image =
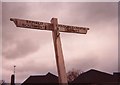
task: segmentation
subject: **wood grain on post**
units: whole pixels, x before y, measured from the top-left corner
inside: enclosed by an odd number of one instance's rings
[[[67,78],[65,66],[64,62],[62,49],[60,37],[60,34],[57,26],[58,24],[57,18],[53,18],[51,19],[51,23],[53,26],[53,31],[52,32],[54,45],[55,53],[57,66],[59,79],[59,83],[61,84],[65,84],[65,85],[69,82],[67,82]]]

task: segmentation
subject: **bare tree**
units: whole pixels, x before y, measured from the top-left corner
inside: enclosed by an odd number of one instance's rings
[[[71,69],[73,70],[68,71],[67,76],[68,82],[71,82],[81,74],[81,71],[76,69]]]

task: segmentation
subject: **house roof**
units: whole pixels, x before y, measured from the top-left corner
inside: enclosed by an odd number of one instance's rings
[[[26,80],[24,81],[22,85],[30,83],[28,84],[30,84],[34,83],[32,84],[37,83],[58,83],[58,77],[53,74],[52,75],[49,71],[46,75],[39,75],[31,76]]]
[[[113,75],[108,73],[103,72],[96,70],[92,69],[90,70],[85,72],[81,74],[75,79],[70,83],[97,83],[95,84],[100,83],[113,83],[116,82],[114,83],[118,82],[118,75],[120,79],[119,73],[114,73]],[[25,84],[30,85],[39,84],[37,83],[41,84],[39,83],[43,84],[41,83],[48,84],[52,83],[50,84],[54,83],[52,84],[57,83],[58,83],[58,77],[53,74],[49,72],[45,75],[33,75],[31,76],[22,83],[22,85],[27,85]]]
[[[112,74],[110,74],[103,72],[92,69],[79,75],[72,83],[102,83],[100,82],[104,83],[115,82],[115,81]]]

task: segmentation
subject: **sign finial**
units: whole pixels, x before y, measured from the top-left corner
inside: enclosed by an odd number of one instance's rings
[[[15,73],[15,69],[16,65],[14,65],[14,75]]]

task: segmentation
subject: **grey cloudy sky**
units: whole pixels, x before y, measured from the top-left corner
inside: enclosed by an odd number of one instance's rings
[[[86,35],[81,34],[65,33],[61,33],[62,48],[63,48],[64,57],[67,71],[71,70],[72,68],[79,69],[83,71],[86,71],[93,68],[98,70],[103,71],[110,73],[112,73],[116,71],[118,71],[118,3],[116,2],[93,2],[88,2],[90,3],[84,2],[74,3],[62,2],[57,3],[53,2],[49,3],[45,2],[46,3],[22,2],[10,2],[3,2],[2,5],[2,43],[3,49],[2,47],[3,69],[3,79],[7,81],[8,82],[10,82],[10,76],[13,72],[13,65],[16,65],[16,74],[17,78],[16,81],[19,82],[23,82],[27,77],[31,75],[46,74],[47,72],[51,72],[52,73],[57,74],[56,63],[55,59],[53,43],[52,36],[51,32],[47,31],[39,30],[35,30],[23,29],[15,27],[14,23],[10,21],[11,17],[15,18],[19,18],[33,20],[46,22],[50,22],[50,18],[54,17],[58,18],[59,22],[59,23],[69,25],[78,26],[82,26],[90,28],[90,29]]]

